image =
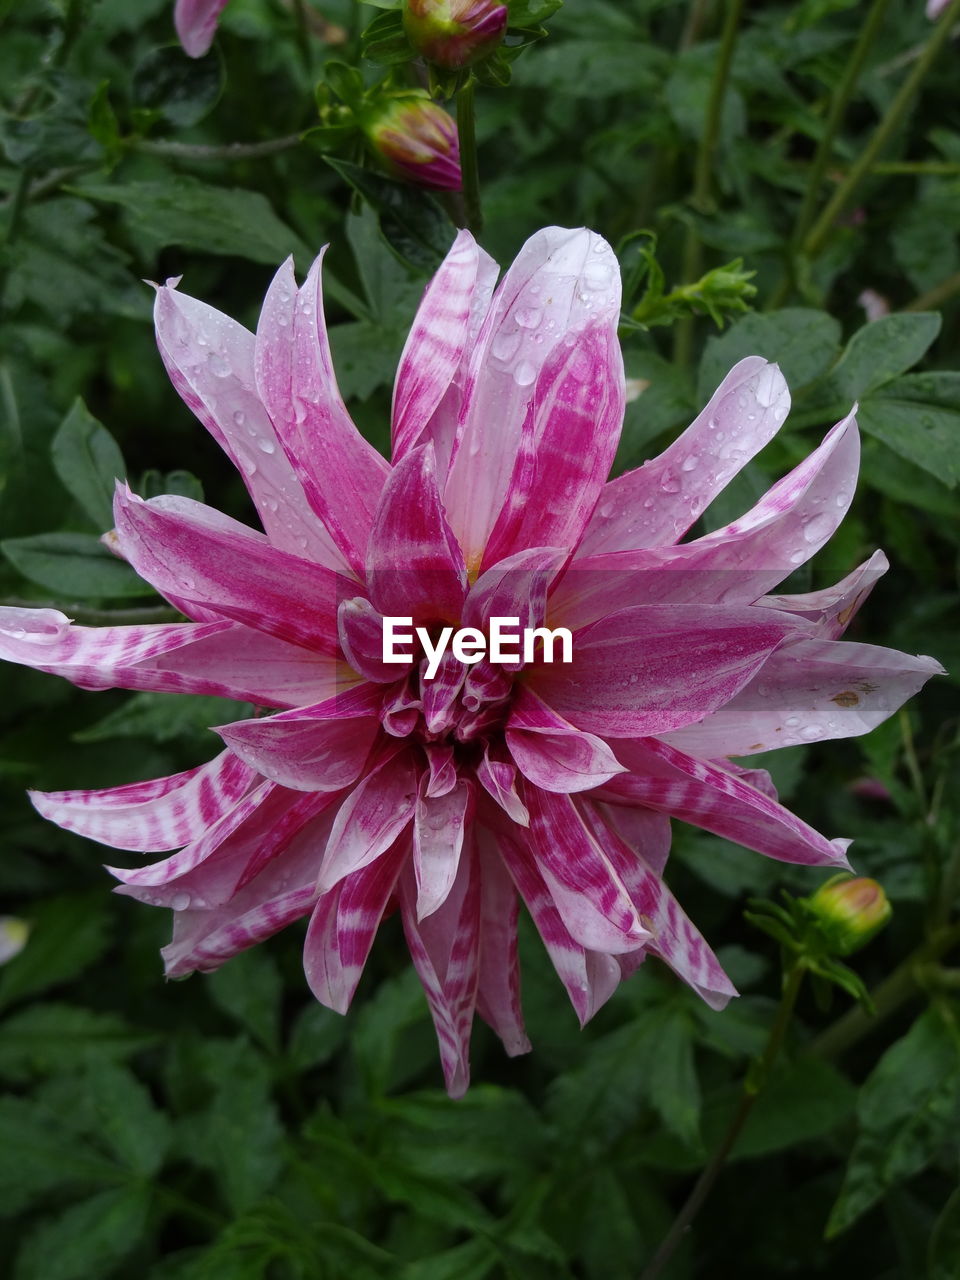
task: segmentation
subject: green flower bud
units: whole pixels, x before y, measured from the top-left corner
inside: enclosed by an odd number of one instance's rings
[[[461,190],[461,174],[457,128],[449,114],[427,97],[413,91],[408,95],[385,99],[369,112],[363,124],[363,129],[373,149],[392,173],[424,187],[439,190]]]
[[[823,885],[809,898],[805,900],[806,909],[817,922],[818,931],[833,953],[845,956],[862,948],[888,921],[892,914],[891,906],[880,884],[869,878],[834,877]]]

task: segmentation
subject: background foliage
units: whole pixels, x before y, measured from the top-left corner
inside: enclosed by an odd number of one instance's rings
[[[343,1020],[310,1001],[295,929],[207,976],[165,986],[158,958],[169,918],[109,892],[99,849],[35,818],[23,788],[104,786],[186,769],[212,753],[209,724],[236,717],[215,699],[85,692],[22,668],[6,668],[0,712],[0,885],[7,911],[31,922],[28,946],[0,971],[0,1249],[15,1280],[308,1280],[636,1278],[730,1119],[747,1066],[765,1043],[781,981],[775,945],[742,918],[748,895],[809,891],[822,879],[677,825],[669,879],[745,994],[717,1015],[651,961],[581,1034],[535,937],[524,936],[524,998],[534,1053],[509,1062],[483,1026],[474,1034],[474,1088],[457,1104],[441,1093],[433,1032],[395,921],[384,926],[351,1014]],[[881,545],[895,564],[856,623],[856,637],[933,655],[958,672],[957,566],[960,537],[960,116],[954,44],[928,58],[935,31],[916,2],[816,0],[746,6],[698,0],[571,0],[514,64],[510,86],[476,91],[485,246],[503,263],[539,225],[587,223],[619,244],[629,281],[622,336],[633,389],[619,464],[632,466],[677,434],[737,357],[755,352],[780,361],[795,398],[787,427],[707,514],[709,528],[737,515],[858,398],[866,451],[857,503],[831,547],[790,584],[796,590],[838,577]],[[444,203],[386,179],[348,148],[330,161],[315,127],[329,59],[360,68],[366,86],[412,73],[360,60],[360,32],[379,12],[347,0],[230,0],[214,51],[193,63],[174,45],[168,0],[0,0],[0,218],[3,325],[0,337],[0,592],[4,603],[54,604],[81,622],[166,618],[170,611],[101,546],[114,475],[127,474],[141,493],[193,493],[249,520],[244,491],[167,382],[152,340],[148,279],[184,274],[187,289],[251,325],[272,270],[290,252],[301,272],[328,240],[327,306],[340,385],[364,431],[384,446],[392,372],[420,290],[453,233]],[[958,687],[951,675],[866,739],[798,748],[766,761],[791,807],[826,833],[853,835],[856,868],[881,880],[895,908],[893,925],[851,962],[875,994],[877,1017],[803,993],[785,1050],[693,1232],[664,1274],[952,1279],[960,1274],[957,1124],[960,1117],[957,939]],[[892,314],[869,324],[858,300],[866,288],[884,296]],[[725,94],[715,95],[723,49],[732,54]]]

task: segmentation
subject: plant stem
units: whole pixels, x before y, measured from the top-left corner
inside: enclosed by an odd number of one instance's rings
[[[960,0],[953,0],[941,16],[917,60],[881,119],[869,141],[802,242],[801,250],[808,257],[816,257],[823,248],[836,220],[843,211],[864,179],[869,173],[883,148],[904,116],[916,92],[930,67],[951,34],[953,24],[960,15]]]
[[[834,141],[850,98],[858,82],[861,70],[867,54],[881,28],[889,0],[875,0],[831,101],[827,117],[809,173],[805,194],[795,225],[792,238],[794,245],[800,244],[812,220],[826,170],[831,158]]]
[[[475,125],[475,81],[471,75],[457,95],[457,125],[466,227],[478,237],[482,230],[483,222],[480,194]]]
[[[139,139],[128,143],[133,150],[148,154],[186,159],[209,160],[228,160],[266,157],[296,147],[302,141],[302,134],[298,132],[277,138],[254,143],[233,143],[222,145],[193,144],[174,141]]]
[[[936,309],[955,295],[960,291],[960,272],[957,272],[930,290],[918,296],[909,302],[902,310],[907,311],[923,311]]]
[[[802,961],[795,961],[785,974],[780,1003],[763,1052],[752,1065],[744,1082],[739,1104],[723,1139],[710,1161],[705,1167],[655,1255],[642,1274],[640,1280],[656,1280],[673,1255],[713,1187],[744,1126],[777,1058],[793,1013],[806,969]]]
[[[743,8],[743,0],[728,0],[703,131],[695,159],[694,182],[690,203],[697,213],[707,213],[711,207],[713,158],[721,128],[724,101]],[[682,265],[682,284],[698,280],[702,273],[702,244],[696,224],[692,223],[686,229]],[[676,325],[674,332],[674,361],[685,366],[691,358],[694,320],[689,316]]]

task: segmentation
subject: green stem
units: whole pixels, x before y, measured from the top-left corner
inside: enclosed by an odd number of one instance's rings
[[[785,974],[781,1000],[763,1052],[752,1065],[744,1082],[739,1104],[722,1141],[710,1161],[705,1167],[655,1255],[642,1274],[640,1280],[655,1280],[666,1266],[689,1229],[696,1215],[709,1195],[749,1116],[757,1098],[763,1089],[782,1046],[796,1003],[806,969],[802,962],[795,962]]]
[[[952,33],[953,24],[960,15],[960,0],[953,0],[941,16],[915,64],[887,109],[867,144],[802,242],[802,252],[812,259],[822,251],[837,219],[842,213],[865,177],[869,174],[880,153],[903,118],[915,94],[933,62]]]
[[[266,157],[295,147],[300,144],[303,134],[299,132],[277,138],[254,143],[232,143],[224,145],[194,144],[172,141],[141,139],[128,141],[131,149],[147,154],[192,160],[228,160]]]
[[[912,300],[902,309],[906,311],[924,311],[937,309],[945,302],[960,292],[960,272],[957,272],[930,290],[918,296]]]
[[[870,994],[874,1012],[869,1013],[860,1005],[854,1006],[817,1037],[810,1046],[809,1052],[817,1056],[830,1059],[843,1053],[894,1013],[921,989],[920,977],[925,966],[939,959],[960,942],[960,925],[934,932],[930,939],[917,948],[885,979]]]
[[[457,124],[466,227],[478,237],[484,224],[481,206],[475,124],[475,82],[471,75],[457,96]]]
[[[841,124],[846,108],[859,80],[860,73],[868,52],[881,28],[889,0],[875,0],[832,99],[824,128],[810,169],[804,198],[795,224],[792,240],[795,245],[800,243],[812,220],[826,170],[831,158],[834,140]]]
[[[743,0],[728,0],[707,109],[704,131],[700,140],[695,161],[694,182],[690,203],[697,213],[707,213],[711,207],[713,159],[722,124],[722,111],[743,8]],[[692,223],[686,229],[682,265],[682,281],[688,284],[702,275],[702,244],[696,224]],[[674,361],[682,365],[689,364],[692,352],[694,322],[691,316],[678,323],[674,331]]]

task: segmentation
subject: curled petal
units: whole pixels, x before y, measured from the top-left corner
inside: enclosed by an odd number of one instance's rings
[[[522,688],[514,702],[505,732],[506,741],[511,757],[528,780],[547,791],[568,793],[582,791],[601,785],[617,774],[625,771],[603,739],[575,728],[549,708],[528,689]]]
[[[337,815],[319,874],[319,888],[324,894],[349,875],[379,858],[401,834],[413,819],[417,790],[417,777],[413,760],[409,752],[397,754],[395,749],[380,764],[365,776],[349,795]]]

